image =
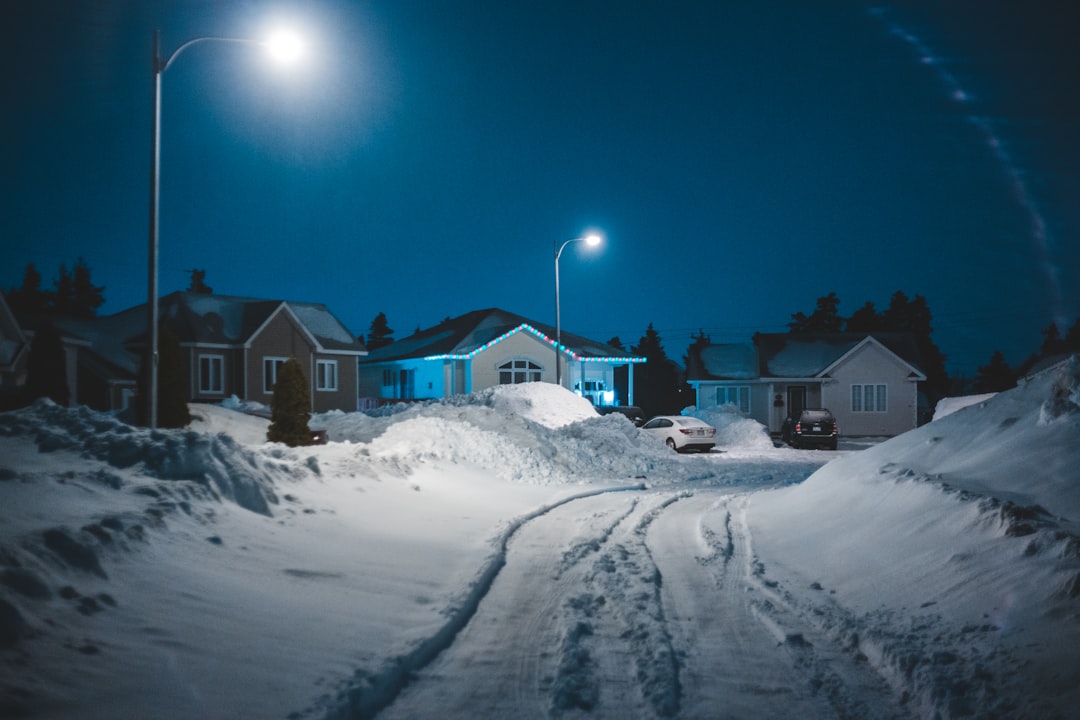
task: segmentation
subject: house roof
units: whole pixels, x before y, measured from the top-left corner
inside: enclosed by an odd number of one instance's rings
[[[769,334],[759,333],[753,337],[753,344],[725,344],[691,348],[688,354],[688,379],[692,381],[709,380],[739,380],[769,378],[816,378],[824,375],[838,362],[861,345],[868,342],[876,342],[908,364],[917,375],[923,376],[918,364],[919,355],[914,338],[910,333],[783,333]]]
[[[159,321],[170,328],[182,344],[224,347],[241,347],[278,312],[289,312],[319,347],[320,352],[363,355],[365,348],[325,306],[319,304],[178,292],[159,298]],[[56,322],[64,333],[88,341],[105,366],[134,374],[139,364],[138,348],[145,340],[148,323],[146,305],[142,304],[112,315],[86,320],[57,318]]]
[[[21,355],[28,347],[27,339],[14,315],[7,304],[1,292],[0,294],[0,369],[11,370],[15,365]]]
[[[448,318],[437,325],[370,352],[360,362],[365,363],[391,362],[408,359],[470,358],[498,341],[518,332],[528,332],[544,342],[554,346],[556,333],[552,327],[497,308],[490,308],[470,312],[455,318]],[[560,338],[565,352],[575,359],[616,360],[627,362],[644,362],[644,358],[631,355],[623,350],[563,331]]]

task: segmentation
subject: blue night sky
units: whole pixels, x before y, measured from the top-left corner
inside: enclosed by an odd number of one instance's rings
[[[308,37],[308,54],[296,68],[276,68],[257,46],[209,43],[187,49],[163,76],[160,292],[186,289],[191,268],[202,268],[217,293],[325,303],[356,334],[365,334],[376,313],[385,312],[397,338],[470,310],[494,306],[553,324],[553,246],[597,228],[608,238],[597,253],[572,244],[560,260],[563,329],[604,341],[616,335],[629,347],[653,324],[672,358],[682,358],[692,333],[702,329],[716,342],[746,340],[756,331],[783,332],[793,312],[812,312],[817,298],[835,290],[847,316],[869,299],[882,311],[895,290],[926,296],[949,370],[971,372],[1000,348],[1014,364],[1039,348],[1040,329],[1057,320],[1065,330],[1080,314],[1080,21],[1073,3],[952,0],[945,2],[730,2],[323,0],[290,3],[249,0],[39,0],[8,9],[0,35],[2,288],[17,286],[31,261],[50,284],[60,265],[84,256],[107,299],[102,315],[145,302],[152,90],[151,31],[159,26],[166,54],[196,36],[263,37],[272,23],[289,20]]]

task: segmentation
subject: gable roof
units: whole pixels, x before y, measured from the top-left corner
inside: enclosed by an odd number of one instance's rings
[[[701,348],[691,348],[688,354],[688,379],[692,381],[711,380],[782,379],[810,379],[824,377],[838,364],[861,347],[870,344],[877,345],[910,367],[913,375],[919,379],[926,379],[918,365],[919,354],[913,336],[909,333],[791,333],[755,334],[752,344],[708,345]]]
[[[28,341],[19,323],[7,303],[1,292],[0,294],[0,370],[10,371],[14,368],[22,354],[28,350]]]
[[[392,362],[407,359],[468,359],[509,336],[521,332],[531,333],[541,341],[555,347],[555,328],[497,308],[489,308],[470,312],[455,318],[448,318],[439,324],[383,347],[370,351],[362,363]],[[625,351],[563,331],[561,335],[563,351],[573,359],[631,362],[645,362],[644,358],[631,355]]]
[[[171,329],[182,345],[196,345],[226,348],[242,348],[276,313],[285,312],[291,315],[312,341],[319,352],[362,356],[366,351],[362,343],[351,335],[348,330],[323,304],[175,292],[159,298],[159,322]],[[142,304],[111,315],[83,320],[56,318],[57,324],[64,332],[89,342],[93,351],[106,367],[134,374],[139,366],[139,348],[145,341],[148,321],[146,305]]]

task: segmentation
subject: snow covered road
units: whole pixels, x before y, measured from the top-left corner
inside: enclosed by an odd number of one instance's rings
[[[522,525],[510,541],[505,565],[470,622],[449,647],[417,675],[396,700],[379,714],[380,719],[426,717],[437,707],[441,717],[635,717],[889,717],[894,704],[888,690],[872,672],[819,637],[809,642],[810,629],[797,626],[769,596],[769,586],[757,575],[745,520],[746,496],[717,488],[609,493],[571,501]]]

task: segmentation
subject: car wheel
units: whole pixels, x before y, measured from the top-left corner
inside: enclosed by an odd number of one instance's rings
[[[665,442],[669,448],[677,452],[677,447],[676,449],[675,441],[671,438],[666,438]]]

